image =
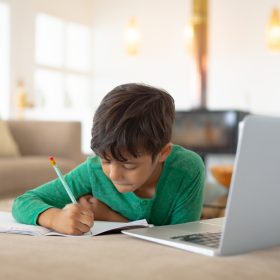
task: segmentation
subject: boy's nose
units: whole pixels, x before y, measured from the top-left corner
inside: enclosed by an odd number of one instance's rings
[[[122,177],[122,176],[120,168],[117,165],[113,165],[113,163],[110,167],[110,171],[109,176],[112,181],[117,181],[121,179]]]

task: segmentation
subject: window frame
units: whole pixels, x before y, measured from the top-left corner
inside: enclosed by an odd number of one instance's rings
[[[89,49],[92,50],[92,30],[90,25],[82,24],[78,22],[67,20],[61,17],[54,16],[50,14],[44,12],[40,12],[35,15],[34,28],[36,31],[37,26],[36,27],[37,17],[41,15],[48,16],[61,20],[63,23],[63,50],[62,65],[61,67],[57,66],[53,66],[43,63],[39,63],[36,58],[37,54],[36,55],[37,50],[36,41],[37,40],[36,36],[36,32],[34,38],[34,63],[33,80],[35,93],[38,89],[36,83],[36,72],[39,70],[45,70],[53,72],[62,74],[63,79],[62,84],[63,82],[63,94],[64,98],[67,94],[67,86],[66,84],[67,76],[73,75],[78,77],[82,77],[86,79],[89,83],[89,93],[93,92],[92,91],[92,77],[93,73],[92,56],[92,52],[89,52],[89,61],[90,61],[88,70],[73,69],[72,67],[68,67],[67,64],[66,53],[67,55],[67,25],[73,24],[77,24],[88,28],[89,33],[90,45]],[[60,109],[69,110],[69,108],[64,106],[64,107]],[[92,104],[93,100],[88,100],[90,105]],[[37,92],[36,94],[42,94]]]

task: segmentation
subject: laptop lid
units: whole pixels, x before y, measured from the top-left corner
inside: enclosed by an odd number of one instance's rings
[[[231,184],[223,233],[220,246],[220,254],[225,255],[234,254],[267,247],[280,244],[280,206],[279,208],[280,197],[280,118],[275,117],[249,116],[245,118],[243,130],[240,136]]]

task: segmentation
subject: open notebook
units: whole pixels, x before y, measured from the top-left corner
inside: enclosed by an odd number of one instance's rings
[[[150,227],[150,226],[145,219],[126,223],[117,222],[97,221],[94,222],[94,226],[91,228],[91,232],[86,233],[83,235],[69,235],[56,232],[41,226],[29,225],[18,223],[12,216],[11,212],[0,212],[0,233],[10,233],[30,235],[39,236],[45,235],[46,236],[73,236],[77,237],[86,236],[95,236],[100,234],[113,232],[120,231],[124,229],[132,229],[144,227]]]

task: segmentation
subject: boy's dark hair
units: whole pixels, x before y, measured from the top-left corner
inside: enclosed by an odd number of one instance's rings
[[[146,85],[131,83],[121,85],[115,88],[104,97],[95,114],[93,121],[91,145],[91,149],[99,156],[108,160],[111,158],[121,161],[127,161],[126,155],[128,154],[137,157],[142,153],[152,154],[152,160],[169,141],[170,143],[175,112],[174,100],[166,91]]]

